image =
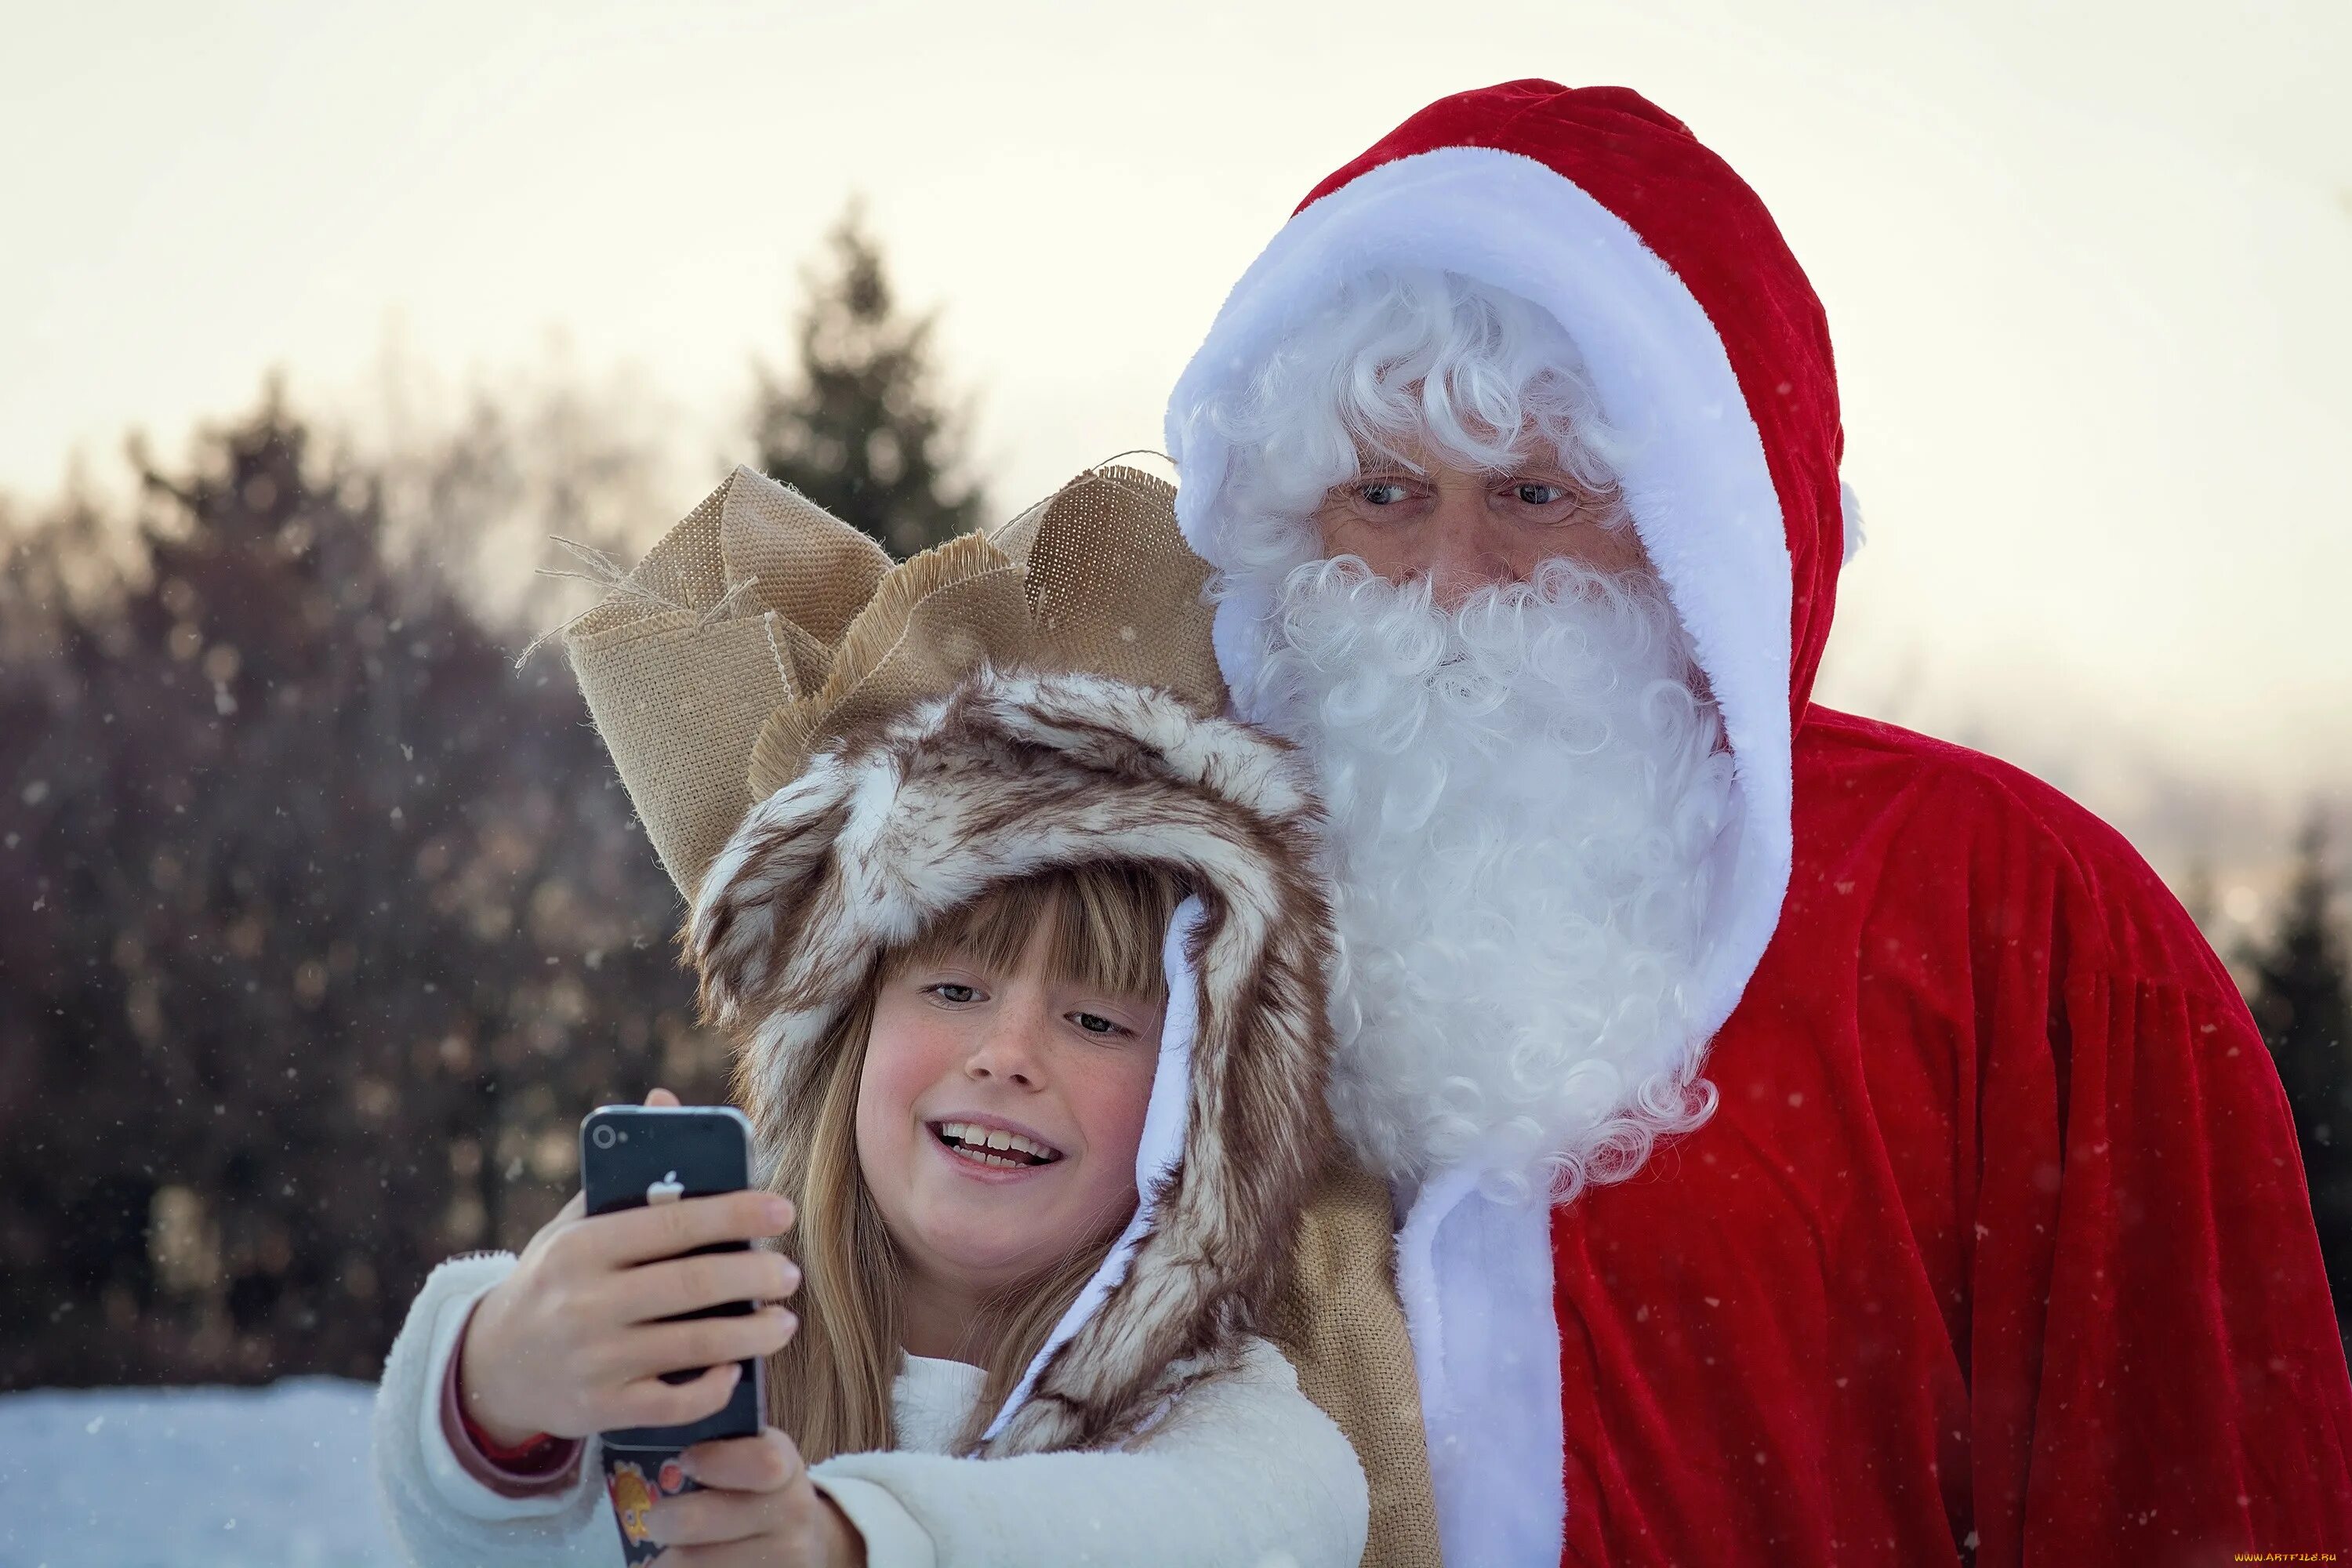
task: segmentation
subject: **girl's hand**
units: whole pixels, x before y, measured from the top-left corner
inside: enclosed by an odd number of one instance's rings
[[[675,1256],[716,1242],[780,1235],[792,1223],[792,1205],[776,1194],[746,1190],[589,1217],[579,1194],[526,1247],[516,1270],[477,1303],[461,1347],[458,1379],[471,1419],[494,1442],[516,1443],[537,1432],[573,1438],[616,1427],[682,1425],[720,1410],[740,1375],[740,1360],[769,1355],[788,1342],[798,1319],[777,1302],[795,1292],[801,1275],[791,1260],[771,1251]],[[742,1299],[766,1303],[752,1313],[666,1323],[659,1319]],[[688,1383],[665,1384],[661,1373],[704,1368]],[[677,1102],[658,1089],[647,1103]]]
[[[864,1568],[865,1542],[843,1514],[813,1484],[796,1445],[781,1430],[769,1426],[757,1436],[706,1442],[687,1449],[681,1459],[688,1474],[704,1489],[656,1500],[649,1516],[654,1538],[665,1545],[656,1568]]]

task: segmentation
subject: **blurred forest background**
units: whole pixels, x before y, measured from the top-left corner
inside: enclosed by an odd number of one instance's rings
[[[701,493],[662,491],[643,434],[572,386],[473,395],[460,418],[421,437],[362,440],[290,402],[276,384],[175,460],[131,443],[138,497],[113,504],[76,485],[49,504],[0,501],[0,1387],[264,1381],[304,1372],[371,1379],[423,1274],[454,1250],[520,1245],[573,1190],[580,1114],[663,1082],[693,1101],[724,1095],[726,1061],[692,1019],[690,985],[669,937],[680,911],[554,651],[516,666],[518,653],[586,593],[543,584],[530,593],[485,563],[518,533],[562,536],[630,561]],[[962,408],[935,365],[928,321],[897,308],[882,258],[853,208],[808,279],[793,364],[761,374],[741,431],[757,464],[904,555],[995,518],[964,453]],[[2228,947],[2295,1108],[2336,1300],[2352,1304],[2352,1015],[2331,845],[2317,810],[2298,843],[2294,885],[2257,941]],[[2211,928],[2210,895],[2193,878],[2182,894]]]
[[[681,912],[554,648],[516,664],[560,604],[486,572],[485,555],[519,528],[635,557],[700,494],[650,497],[646,448],[592,398],[562,384],[507,403],[486,394],[432,439],[383,450],[329,433],[275,386],[173,462],[131,443],[140,495],[120,510],[74,492],[42,509],[0,502],[0,1387],[264,1381],[302,1372],[372,1379],[423,1274],[455,1250],[520,1245],[575,1188],[577,1121],[587,1109],[666,1083],[691,1101],[724,1098],[727,1063],[693,1022],[690,984],[670,937]],[[794,364],[761,375],[744,428],[755,462],[904,555],[976,526],[989,515],[961,459],[961,413],[932,374],[928,322],[898,310],[875,246],[853,211],[810,276]]]

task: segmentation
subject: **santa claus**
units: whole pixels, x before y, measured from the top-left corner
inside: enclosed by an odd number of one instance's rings
[[[1307,748],[1328,788],[1342,952],[1337,1111],[1359,1157],[1388,1178],[1445,1560],[1454,1563],[2148,1563],[2352,1547],[2352,1402],[2286,1110],[2271,1063],[2228,975],[2174,900],[2120,837],[2047,786],[1988,757],[1811,702],[1842,563],[1858,539],[1822,309],[1758,197],[1679,122],[1630,91],[1518,81],[1435,102],[1316,188],[1234,289],[1172,397],[1168,429],[1186,537],[1216,568],[1216,652],[1240,711]]]

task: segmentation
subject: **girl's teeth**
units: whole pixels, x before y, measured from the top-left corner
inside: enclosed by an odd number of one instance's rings
[[[1034,1168],[1029,1162],[989,1152],[968,1144],[952,1150],[957,1155],[971,1162],[992,1167],[1026,1169]]]
[[[1011,1168],[1028,1168],[1055,1158],[1053,1150],[1019,1134],[971,1123],[947,1122],[940,1124],[941,1135],[957,1146],[956,1152],[979,1163]]]

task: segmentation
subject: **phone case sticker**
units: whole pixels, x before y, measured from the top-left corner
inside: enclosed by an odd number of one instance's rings
[[[605,1446],[602,1453],[607,1489],[622,1541],[625,1563],[632,1568],[654,1561],[662,1549],[652,1538],[650,1510],[656,1499],[700,1489],[684,1472],[677,1453],[656,1450],[625,1453]]]

